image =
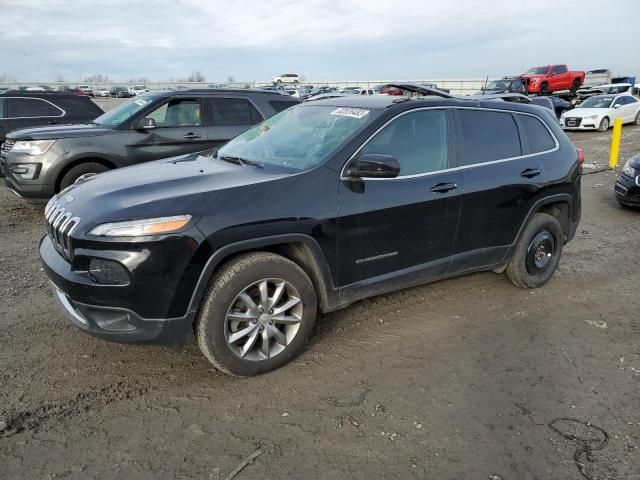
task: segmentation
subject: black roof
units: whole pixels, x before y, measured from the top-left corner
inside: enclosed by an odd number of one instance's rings
[[[490,96],[462,97],[443,97],[439,96],[407,97],[383,95],[362,96],[357,94],[323,100],[319,100],[308,103],[303,103],[302,106],[325,105],[339,107],[348,107],[368,109],[383,109],[396,107],[400,110],[410,109],[425,106],[447,106],[476,107],[533,113],[541,111],[537,105],[504,101],[497,102]]]
[[[90,98],[88,97],[81,97],[74,94],[70,92],[54,91],[25,91],[21,90],[12,89],[5,91],[0,93],[0,96],[12,97],[16,96],[25,97],[48,98],[46,97],[63,98]]]
[[[216,95],[223,94],[246,95],[251,95],[255,94],[260,95],[264,95],[293,100],[297,100],[287,94],[286,96],[282,94],[278,91],[254,89],[234,88],[211,88],[209,89],[190,89],[168,90],[153,91],[145,93],[139,96],[163,96],[186,95]]]

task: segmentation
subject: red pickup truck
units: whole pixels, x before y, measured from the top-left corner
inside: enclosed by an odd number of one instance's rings
[[[574,93],[581,87],[584,81],[585,75],[585,71],[569,71],[566,65],[549,65],[547,66],[535,67],[530,69],[521,76],[527,86],[528,93],[534,93],[547,94],[561,90],[569,90]]]

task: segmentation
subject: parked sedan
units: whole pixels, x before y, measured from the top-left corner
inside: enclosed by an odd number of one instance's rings
[[[591,97],[586,100],[577,108],[564,112],[560,119],[561,126],[565,129],[592,130],[607,131],[616,118],[621,118],[624,123],[635,123],[640,125],[640,103],[638,99],[628,94],[620,95],[600,95]]]
[[[110,96],[114,98],[129,98],[133,96],[134,95],[130,93],[128,89],[124,87],[116,86],[117,87],[112,87],[109,92]]]
[[[622,206],[629,207],[633,206],[640,207],[640,154],[633,157],[626,162],[621,171],[620,175],[615,183],[614,192],[617,200]]]
[[[94,91],[96,97],[108,97],[110,96],[110,92],[108,89],[104,88],[99,88]]]

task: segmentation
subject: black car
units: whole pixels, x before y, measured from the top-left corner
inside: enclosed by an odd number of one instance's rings
[[[111,98],[130,98],[134,96],[134,95],[129,92],[128,88],[123,87],[119,87],[115,86],[117,87],[112,87],[109,92]]]
[[[27,92],[8,90],[0,94],[0,144],[4,141],[7,134],[13,130],[18,129],[43,125],[55,125],[75,123],[88,123],[104,113],[102,109],[88,98],[83,98],[69,94],[54,92]]]
[[[573,238],[581,215],[580,178],[582,156],[549,113],[538,107],[514,103],[431,97],[409,99],[386,96],[349,96],[297,105],[253,127],[212,154],[194,154],[136,166],[86,178],[52,198],[44,211],[49,232],[40,243],[40,254],[58,300],[71,322],[86,332],[108,340],[172,343],[182,341],[194,332],[202,352],[219,370],[238,375],[256,375],[281,366],[303,350],[318,313],[338,309],[364,298],[402,288],[477,271],[505,272],[516,286],[535,289],[549,281],[559,262],[564,244]]]
[[[251,126],[298,102],[289,96],[284,97],[276,93],[241,89],[192,90],[151,92],[139,95],[94,119],[91,124],[47,127],[18,130],[9,134],[2,148],[6,186],[19,195],[34,202],[46,201],[55,193],[74,183],[80,176],[99,173],[116,168],[157,159],[195,152],[222,145]]]
[[[488,94],[511,93],[518,93],[525,94],[527,93],[525,81],[519,77],[505,77],[501,79],[488,82],[477,95]]]
[[[636,155],[627,161],[623,167],[619,176],[615,184],[614,191],[617,200],[623,207],[640,207],[640,155]]]

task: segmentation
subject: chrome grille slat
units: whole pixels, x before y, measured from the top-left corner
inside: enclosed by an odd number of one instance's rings
[[[70,260],[72,251],[71,246],[71,240],[70,236],[80,222],[80,218],[74,217],[72,213],[60,205],[60,203],[57,197],[53,197],[48,203],[45,209],[45,217],[47,232],[55,248],[66,258]]]

